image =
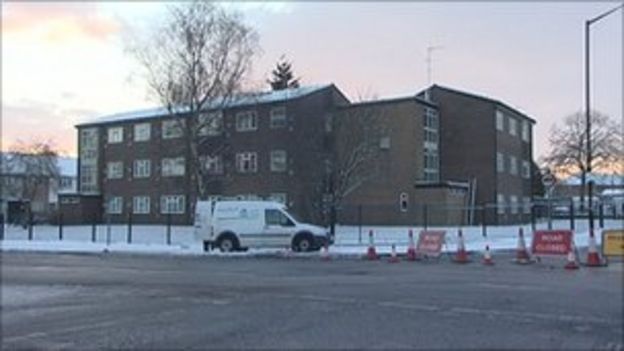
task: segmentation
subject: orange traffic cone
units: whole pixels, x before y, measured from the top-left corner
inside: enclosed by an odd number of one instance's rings
[[[567,262],[564,268],[568,270],[574,270],[579,269],[579,267],[576,261],[576,256],[574,252],[575,248],[573,243],[572,242],[569,252],[567,256]]]
[[[468,255],[465,249],[464,239],[463,238],[462,232],[461,228],[458,232],[458,247],[457,252],[453,260],[456,263],[462,263],[462,264],[470,262]]]
[[[414,243],[413,233],[411,229],[410,229],[408,234],[409,240],[409,242],[407,252],[407,260],[410,261],[414,261],[418,260]]]
[[[391,255],[388,261],[390,263],[398,263],[399,261],[398,257],[397,256],[396,248],[395,244],[392,244],[391,253]]]
[[[486,245],[483,260],[483,264],[486,265],[494,265],[494,262],[491,256],[489,248],[489,245]]]
[[[323,246],[321,253],[321,259],[324,261],[329,261],[330,259],[329,253],[328,250],[328,243],[326,242]]]
[[[590,231],[588,250],[586,266],[591,267],[599,267],[606,266],[606,263],[602,259],[599,254],[596,247],[596,242],[593,230],[591,228]]]
[[[377,260],[378,258],[374,244],[373,232],[371,229],[369,232],[369,246],[367,252],[367,256],[368,260]]]
[[[530,257],[527,249],[523,233],[523,228],[521,227],[519,228],[518,239],[518,244],[516,253],[516,257],[514,260],[515,263],[522,264],[526,264],[531,263]]]

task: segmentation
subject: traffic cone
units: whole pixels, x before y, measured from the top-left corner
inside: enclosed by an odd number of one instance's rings
[[[324,261],[329,261],[330,259],[328,248],[328,243],[326,242],[323,246],[321,253],[321,260]]]
[[[464,238],[463,240],[462,229],[458,230],[458,247],[457,252],[453,260],[456,263],[462,263],[462,264],[470,262],[468,255],[465,249]]]
[[[390,263],[399,263],[399,260],[397,256],[396,248],[395,244],[392,244],[391,253],[391,255],[388,261]]]
[[[586,266],[591,267],[599,267],[606,266],[599,254],[596,247],[596,242],[594,234],[593,229],[590,229],[589,243],[588,248],[587,259]]]
[[[494,262],[491,256],[489,248],[489,245],[486,245],[483,260],[483,264],[486,265],[494,265]]]
[[[407,260],[410,261],[414,261],[418,260],[414,243],[413,233],[411,229],[410,229],[408,234],[409,240],[409,242],[407,252]]]
[[[572,242],[569,252],[567,256],[567,262],[565,266],[563,267],[567,270],[574,270],[579,269],[579,267],[576,261],[576,256],[574,252],[575,247],[573,243]]]
[[[374,244],[373,232],[371,229],[369,232],[369,246],[367,252],[367,256],[368,260],[377,260],[378,258]]]
[[[518,239],[518,244],[516,253],[516,257],[514,260],[515,263],[522,264],[526,264],[531,263],[530,257],[527,249],[523,233],[523,228],[521,227],[519,228]]]

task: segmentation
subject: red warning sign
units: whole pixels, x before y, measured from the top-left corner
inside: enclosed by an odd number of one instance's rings
[[[420,231],[416,249],[419,254],[436,257],[440,255],[442,247],[445,241],[445,231]]]
[[[538,230],[533,233],[532,248],[532,253],[535,255],[566,255],[570,252],[573,238],[573,232],[569,230]]]

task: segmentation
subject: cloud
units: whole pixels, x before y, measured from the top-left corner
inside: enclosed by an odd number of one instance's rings
[[[12,2],[2,4],[2,29],[3,35],[20,34],[31,34],[50,43],[56,43],[79,39],[106,40],[112,35],[116,34],[122,27],[112,18],[104,15],[99,11],[96,3],[22,3]]]

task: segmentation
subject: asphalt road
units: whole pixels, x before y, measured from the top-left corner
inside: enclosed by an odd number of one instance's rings
[[[128,349],[262,349],[409,349],[430,348],[597,349],[623,350],[623,272],[621,264],[598,269],[563,270],[561,260],[553,268],[547,263],[525,266],[514,265],[499,256],[494,268],[475,263],[462,266],[445,261],[395,264],[349,260],[325,262],[306,259],[189,257],[155,256],[31,254],[2,252],[2,349],[30,348],[63,349],[123,348]]]

